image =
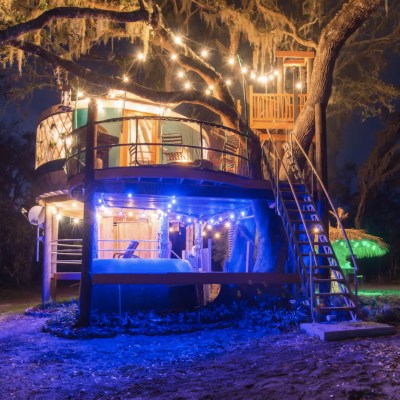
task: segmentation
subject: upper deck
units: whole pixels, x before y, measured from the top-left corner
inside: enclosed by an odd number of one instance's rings
[[[250,179],[249,137],[240,132],[218,124],[182,117],[168,109],[131,102],[124,103],[117,99],[105,99],[98,103],[98,117],[94,124],[96,135],[94,149],[96,190],[104,192],[110,191],[121,192],[128,188],[138,194],[168,194],[172,187],[179,185],[182,194],[195,196],[258,198],[266,198],[270,188],[267,181]],[[38,129],[36,155],[37,179],[35,187],[37,196],[46,197],[70,192],[83,185],[85,166],[87,119],[87,104],[81,102],[73,112],[57,109],[44,115]]]

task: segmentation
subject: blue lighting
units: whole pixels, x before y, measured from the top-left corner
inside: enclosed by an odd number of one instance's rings
[[[131,198],[132,197],[132,193],[128,193],[128,198]]]

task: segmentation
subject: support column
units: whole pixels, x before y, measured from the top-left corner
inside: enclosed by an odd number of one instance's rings
[[[315,129],[316,145],[316,170],[326,188],[328,184],[327,179],[328,175],[327,170],[327,143],[326,120],[326,106],[322,104],[315,104]],[[317,197],[319,212],[324,223],[325,229],[329,229],[327,224],[329,216],[326,204],[326,200],[321,186],[317,183]]]
[[[194,225],[194,244],[196,248],[196,255],[195,260],[196,264],[195,268],[197,272],[202,266],[201,263],[201,254],[203,247],[202,227],[202,223],[200,221],[196,221]]]
[[[307,72],[307,89],[306,93],[309,93],[309,89],[311,86],[311,81],[313,66],[313,59],[311,58],[307,58],[306,64]]]
[[[320,177],[323,184],[327,189],[327,144],[326,121],[326,105],[322,104],[315,104],[315,126],[316,148],[316,168],[317,172]],[[329,237],[329,214],[327,200],[320,184],[318,181],[316,185],[317,191],[317,205],[319,214],[327,236]],[[329,293],[331,290],[331,286],[329,282],[319,284],[319,292]],[[330,273],[328,269],[320,271],[320,278],[329,279]],[[322,257],[318,257],[318,263],[322,265],[327,261]],[[323,252],[323,248],[319,248],[319,252]],[[329,302],[327,301],[327,306],[329,306]]]
[[[277,68],[278,72],[277,81],[277,93],[279,94],[283,94],[284,92],[284,74],[283,61],[283,57],[282,59],[281,57],[277,59]]]
[[[95,122],[97,119],[97,104],[95,100],[91,99],[88,106],[88,119],[86,131],[85,171],[84,216],[84,222],[82,246],[82,267],[80,287],[79,300],[80,317],[78,323],[81,326],[86,326],[90,324],[91,314],[91,301],[92,283],[91,276],[94,251],[94,240],[96,236],[95,230],[96,228],[95,197],[95,180],[94,169],[96,156],[94,150],[97,145],[97,126]]]
[[[58,245],[56,241],[51,247],[53,254],[51,254],[51,281],[50,294],[52,299],[56,301],[56,295],[57,281],[55,277],[57,270],[57,255]],[[51,211],[51,223],[52,227],[51,232],[51,241],[53,242],[58,240],[59,222],[54,216]]]
[[[160,217],[159,230],[159,257],[162,258],[168,258],[169,256],[169,217],[167,213],[163,213]]]
[[[43,267],[42,284],[42,304],[50,301],[51,296],[50,292],[51,282],[52,258],[51,253],[52,245],[51,247],[52,235],[52,230],[53,226],[52,219],[51,204],[47,203],[45,206],[45,217],[44,240]]]

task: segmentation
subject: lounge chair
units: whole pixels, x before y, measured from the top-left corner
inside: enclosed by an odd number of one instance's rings
[[[113,256],[113,258],[140,258],[136,255],[134,255],[134,253],[139,244],[139,242],[135,240],[134,240],[132,241],[131,241],[124,253],[115,253]]]

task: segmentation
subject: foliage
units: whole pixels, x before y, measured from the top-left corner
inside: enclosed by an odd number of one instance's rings
[[[400,321],[400,296],[396,295],[385,295],[379,296],[360,296],[362,307],[362,311],[364,316],[367,320],[393,324],[399,325]]]
[[[64,304],[52,303],[43,308],[39,307],[28,309],[27,315],[51,317],[45,324],[43,330],[58,336],[72,339],[77,338],[109,337],[119,334],[129,334],[162,335],[188,333],[206,329],[221,329],[236,326],[245,329],[287,330],[297,326],[300,322],[309,321],[309,310],[304,302],[273,297],[261,296],[256,299],[251,306],[245,301],[237,301],[229,305],[211,303],[194,311],[174,312],[163,312],[147,311],[131,313],[113,314],[95,313],[92,317],[92,324],[90,328],[77,328],[76,324],[78,320],[78,310],[76,302],[69,302]]]
[[[0,130],[0,178],[0,218],[2,225],[0,232],[0,279],[5,283],[11,283],[19,286],[31,283],[33,271],[34,237],[34,229],[21,213],[21,207],[28,208],[33,202],[30,191],[30,180],[32,176],[33,167],[26,160],[33,160],[32,134],[20,132],[17,124],[2,123]]]

